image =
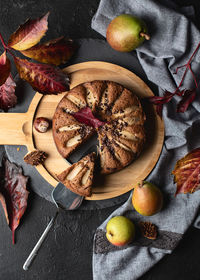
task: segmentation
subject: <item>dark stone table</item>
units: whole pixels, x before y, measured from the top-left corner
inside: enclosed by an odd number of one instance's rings
[[[30,188],[30,192],[27,210],[16,233],[16,244],[12,245],[11,238],[11,234],[0,206],[0,280],[21,280],[25,279],[44,280],[85,279],[89,280],[92,279],[92,248],[93,236],[96,229],[120,204],[102,209],[90,210],[77,210],[73,212],[62,211],[59,215],[57,219],[54,227],[49,234],[37,257],[29,270],[25,272],[22,268],[24,262],[40,236],[46,225],[55,212],[55,206],[50,202],[38,196]],[[49,21],[49,30],[45,39],[50,39],[58,37],[62,35],[76,39],[84,38],[103,39],[102,37],[90,28],[90,21],[98,6],[99,0],[42,0],[38,1],[34,0],[0,0],[0,30],[6,41],[14,30],[29,17],[37,17],[50,10],[51,14]],[[152,279],[167,280],[180,279],[184,280],[189,279],[191,280],[200,279],[200,267],[199,263],[200,255],[200,233],[197,229],[190,227],[179,245],[173,253],[167,256],[141,278],[143,280]],[[196,13],[198,19],[200,14],[200,3],[197,1],[184,1],[178,0],[177,3],[182,6],[190,4],[194,4]],[[200,29],[200,19],[195,23]],[[13,68],[13,73],[15,76],[16,72]],[[0,46],[1,53],[4,50]]]

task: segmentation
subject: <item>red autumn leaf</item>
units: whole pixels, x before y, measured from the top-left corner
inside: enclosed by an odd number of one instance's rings
[[[22,174],[22,168],[13,163],[9,162],[9,160],[8,159],[4,159],[3,163],[3,167],[1,171],[4,174],[3,183],[0,188],[0,191],[4,198],[6,203],[8,216],[9,226],[12,231],[12,235],[13,245],[15,242],[15,231],[18,226],[20,222],[20,220],[24,213],[26,209],[27,205],[27,201],[29,192],[26,190],[26,186],[28,178]]]
[[[57,94],[68,90],[69,88],[69,79],[67,75],[60,69],[56,67],[49,65],[34,63],[28,61],[24,59],[21,59],[15,56],[14,60],[21,79],[25,80],[32,86],[34,90],[41,92],[39,93],[48,94]]]
[[[76,49],[76,47],[73,41],[69,39],[68,40],[63,37],[58,38],[45,43],[34,46],[31,48],[27,50],[21,51],[22,54],[28,57],[36,60],[40,62],[49,64],[58,65],[65,63],[70,59]]]
[[[48,24],[47,20],[48,20],[49,13],[47,13],[47,14],[37,19],[32,19],[34,20],[29,19],[14,32],[11,36],[8,42],[8,46],[14,48],[12,49],[19,50],[19,51],[28,49],[35,45],[39,42],[46,32],[48,28]]]
[[[149,98],[148,98],[150,102],[154,104],[155,106],[156,104],[156,111],[159,116],[162,117],[163,105],[164,104],[170,102],[175,93],[170,93],[172,92],[165,91],[164,96],[160,97],[161,96],[153,96]]]
[[[95,117],[92,112],[90,108],[88,107],[84,107],[86,108],[83,108],[77,112],[75,113],[73,113],[74,118],[80,122],[93,127],[96,128],[97,128],[105,124],[105,123],[96,118]]]
[[[7,79],[5,83],[1,86],[0,87],[0,109],[3,109],[5,111],[9,111],[7,110],[15,106],[17,102],[17,98],[15,94],[15,89],[16,85],[11,75],[12,74],[10,74]]]
[[[174,95],[179,95],[182,99],[177,106],[177,112],[181,112],[182,113],[186,111],[188,107],[193,101],[195,98],[196,94],[195,90],[196,89],[198,88],[198,81],[196,76],[192,69],[191,64],[193,59],[196,55],[199,50],[200,46],[200,41],[197,46],[186,63],[186,64],[177,67],[174,73],[175,74],[177,74],[179,69],[184,68],[185,68],[181,79],[177,87],[173,93],[169,93],[168,97],[171,99],[168,102],[168,98],[162,97],[151,97],[150,96],[149,101],[156,105],[163,104],[169,102]],[[186,77],[187,72],[190,72],[192,76],[195,85],[195,89],[185,89],[181,90],[179,89],[183,87],[183,83]],[[160,114],[161,108],[161,106],[157,106],[157,110],[158,114]]]
[[[179,160],[178,160],[174,169],[171,174],[174,174],[174,181],[177,185],[177,187],[176,194],[181,193],[192,193],[196,191],[200,188],[200,148],[196,148],[198,149],[195,149]]]
[[[183,95],[183,97],[179,103],[178,102],[177,108],[177,112],[179,112],[183,113],[187,110],[189,105],[192,103],[196,96],[196,90],[194,89],[192,90],[186,90]]]
[[[156,104],[160,104],[158,105],[168,103],[170,100],[171,102],[171,100],[174,95],[175,94],[167,91],[165,92],[163,97],[157,96],[153,96],[148,98],[151,103]]]
[[[0,87],[3,83],[4,84],[8,77],[10,73],[10,61],[7,57],[6,55],[6,51],[4,51],[4,52],[0,57]]]

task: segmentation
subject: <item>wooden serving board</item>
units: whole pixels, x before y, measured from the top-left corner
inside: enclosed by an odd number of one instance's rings
[[[56,179],[56,174],[59,174],[70,165],[61,156],[58,152],[54,143],[51,129],[44,133],[38,133],[33,127],[33,120],[37,117],[45,117],[52,119],[54,113],[57,105],[65,93],[57,95],[48,95],[44,96],[38,93],[36,93],[26,113],[1,113],[0,122],[0,144],[21,145],[26,145],[29,152],[36,148],[47,153],[48,157],[45,161],[44,165],[40,165],[36,167],[39,172],[54,188],[58,183]],[[120,171],[106,176],[100,175],[96,181],[93,190],[93,195],[85,199],[92,200],[99,200],[112,198],[124,194],[133,188],[138,181],[145,179],[154,167],[158,159],[161,152],[164,138],[164,126],[163,122],[157,115],[153,106],[147,101],[143,106],[147,117],[146,126],[147,140],[146,145],[140,157],[127,167]],[[146,97],[154,95],[149,87],[137,76],[128,70],[119,66],[110,63],[94,61],[72,65],[63,70],[70,75],[71,81],[71,88],[83,82],[95,80],[109,80],[117,82],[128,88],[138,95],[141,100]]]

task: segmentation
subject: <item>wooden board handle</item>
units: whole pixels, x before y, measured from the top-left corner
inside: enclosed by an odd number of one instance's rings
[[[5,144],[12,145],[26,145],[27,141],[30,136],[31,132],[31,124],[29,120],[28,119],[28,114],[26,113],[0,113],[0,143],[1,145]]]
[[[36,93],[33,98],[29,107],[28,111],[25,113],[0,113],[0,145],[5,145],[3,144],[12,145],[25,145],[31,150],[34,148],[32,136],[32,123],[36,108],[42,97],[42,94],[38,93]]]

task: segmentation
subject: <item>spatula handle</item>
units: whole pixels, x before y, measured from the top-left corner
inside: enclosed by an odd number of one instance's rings
[[[38,241],[31,252],[24,264],[23,267],[24,270],[28,270],[32,262],[36,256],[38,251],[43,243],[48,233],[52,227],[53,226],[58,214],[58,211],[57,211],[54,217],[51,219],[43,233]]]

